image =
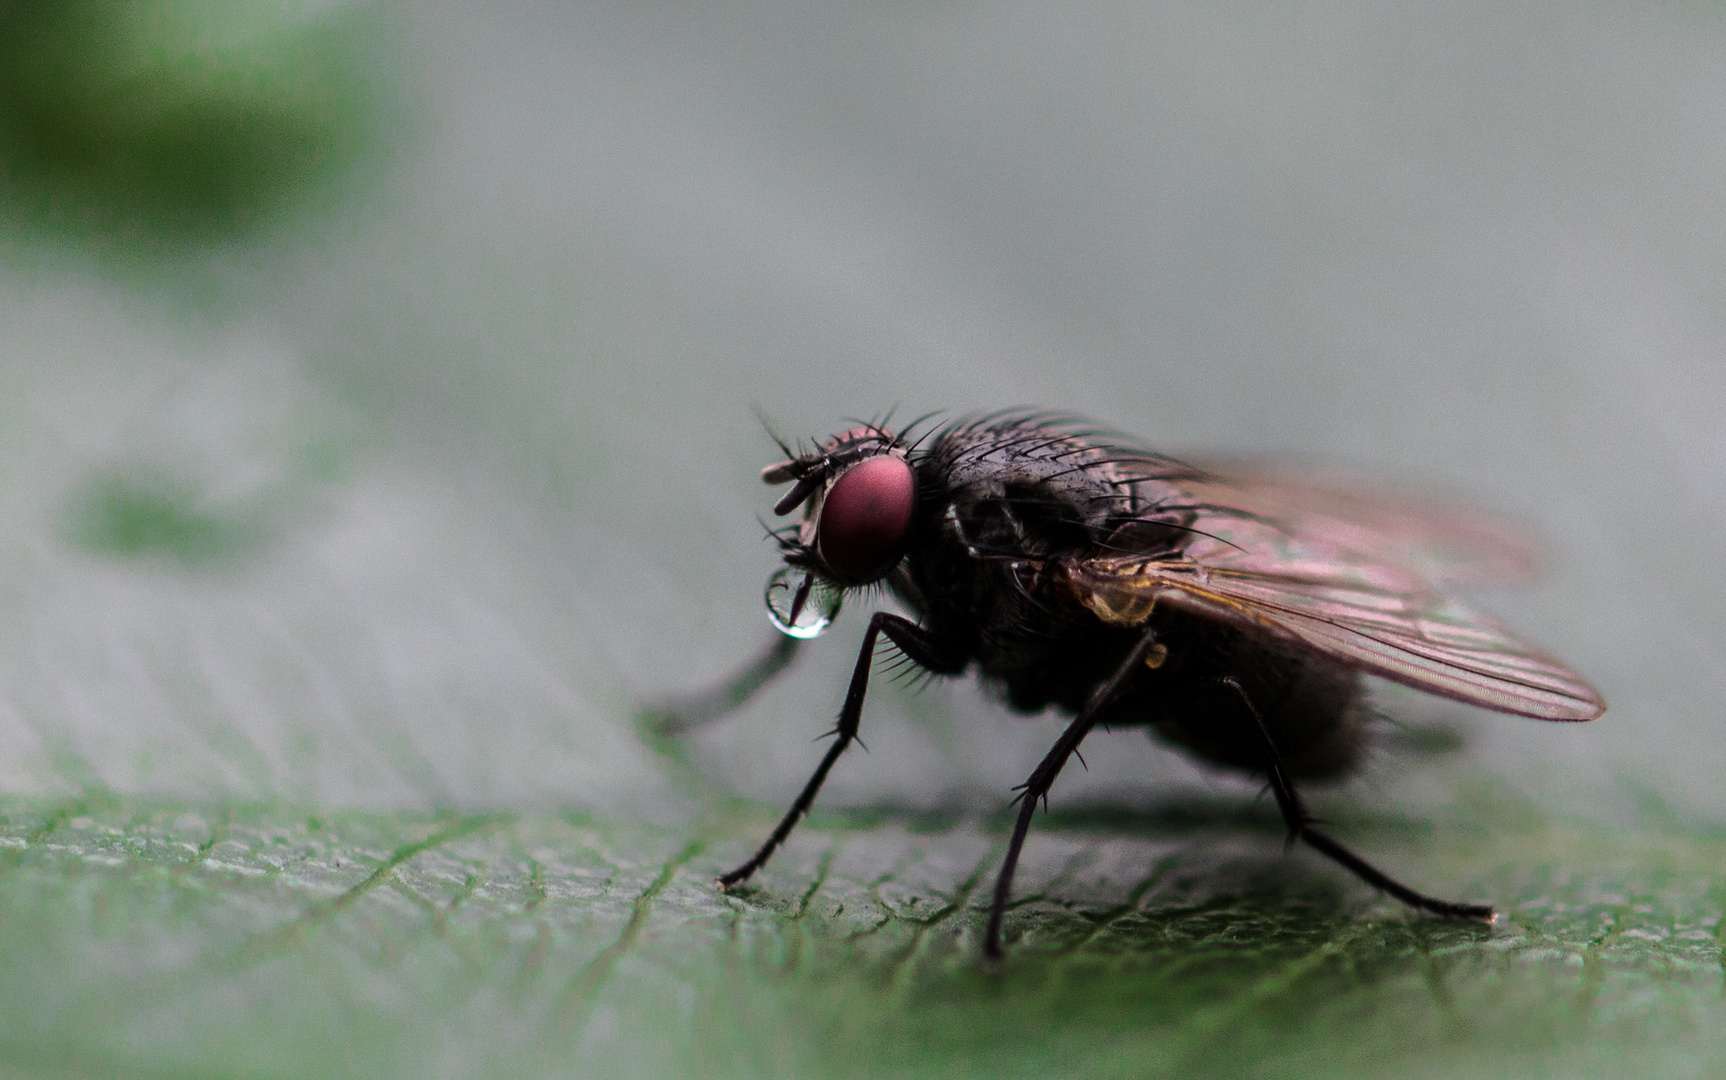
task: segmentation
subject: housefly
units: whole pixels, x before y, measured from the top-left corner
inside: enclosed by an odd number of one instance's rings
[[[1295,783],[1339,779],[1360,765],[1366,741],[1363,673],[1486,709],[1555,721],[1590,721],[1606,709],[1599,694],[1571,670],[1441,591],[1445,585],[1505,583],[1531,575],[1534,559],[1519,535],[1475,514],[1262,466],[1186,464],[1065,415],[1018,411],[961,420],[926,432],[863,423],[797,453],[781,442],[786,458],[761,473],[769,485],[791,485],[773,509],[781,517],[802,509],[800,522],[775,531],[784,563],[767,584],[769,615],[786,638],[725,686],[660,713],[668,728],[687,727],[727,711],[790,662],[798,639],[816,636],[834,618],[845,594],[882,583],[915,618],[878,610],[870,618],[830,746],[785,816],[749,859],[717,880],[722,891],[747,881],[785,840],[857,734],[876,648],[884,637],[907,661],[937,676],[975,671],[1012,709],[1029,714],[1053,708],[1073,718],[1019,790],[1017,819],[996,881],[983,950],[1000,957],[1003,918],[1020,852],[1037,805],[1093,727],[1142,727],[1213,766],[1266,777],[1290,835],[1413,908],[1445,917],[1491,923],[1492,907],[1433,898],[1396,881],[1314,827]]]

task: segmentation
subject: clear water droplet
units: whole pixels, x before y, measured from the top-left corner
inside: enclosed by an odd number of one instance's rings
[[[771,621],[778,630],[792,638],[807,639],[817,637],[829,627],[840,611],[842,600],[842,592],[802,570],[787,566],[779,569],[770,577],[765,590],[765,601]],[[800,606],[797,597],[806,589]]]

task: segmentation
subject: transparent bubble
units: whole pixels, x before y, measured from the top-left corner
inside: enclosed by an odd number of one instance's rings
[[[842,600],[841,591],[800,570],[788,566],[779,568],[770,578],[765,589],[765,600],[771,621],[778,630],[792,638],[807,639],[817,637],[829,627],[840,611]],[[797,601],[803,593],[801,605]]]

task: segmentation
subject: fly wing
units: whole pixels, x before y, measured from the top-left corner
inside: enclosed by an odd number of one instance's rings
[[[1215,502],[1275,521],[1297,535],[1360,554],[1416,569],[1434,581],[1460,585],[1523,585],[1537,578],[1544,556],[1542,545],[1523,526],[1438,496],[1395,488],[1341,471],[1301,471],[1276,462],[1244,460],[1199,461],[1202,472],[1184,485],[1197,500]]]
[[[1160,602],[1207,617],[1291,639],[1340,663],[1429,692],[1498,711],[1551,720],[1591,720],[1606,709],[1599,694],[1571,670],[1478,613],[1435,592],[1422,574],[1359,549],[1385,546],[1366,541],[1345,546],[1324,535],[1309,536],[1290,525],[1210,500],[1226,496],[1222,484],[1203,492],[1199,483],[1179,484],[1194,498],[1189,542],[1175,555],[1105,557],[1069,562],[1064,571],[1076,597],[1106,622],[1141,623]]]

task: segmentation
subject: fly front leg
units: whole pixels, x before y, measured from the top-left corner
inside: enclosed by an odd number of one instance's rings
[[[639,721],[655,736],[676,736],[686,734],[726,715],[745,704],[752,696],[791,664],[801,643],[798,639],[775,632],[772,641],[754,658],[723,682],[704,691],[661,701],[643,708],[638,714]]]
[[[810,807],[833,765],[856,737],[878,636],[884,635],[912,662],[939,674],[954,674],[963,669],[963,662],[949,657],[925,631],[909,620],[889,613],[877,612],[872,618],[864,638],[835,731],[836,739],[791,807],[767,839],[748,861],[717,879],[716,886],[724,892],[746,880],[767,861]]]
[[[985,936],[984,952],[989,959],[1002,957],[1001,934],[1005,910],[1017,864],[1037,803],[1045,798],[1066,761],[1095,724],[1098,716],[1117,696],[1156,647],[1155,631],[1147,628],[1138,643],[1111,677],[1095,691],[1083,709],[1070,724],[1020,790],[1020,810],[1003,864],[997,878]]]
[[[1352,872],[1359,878],[1410,906],[1442,917],[1488,923],[1496,921],[1496,914],[1490,906],[1451,902],[1427,896],[1391,878],[1348,849],[1312,827],[1312,818],[1287,774],[1269,731],[1257,709],[1238,680],[1231,676],[1222,680],[1241,700],[1264,744],[1268,765],[1267,771],[1274,796],[1284,819],[1291,844],[1298,839]]]

